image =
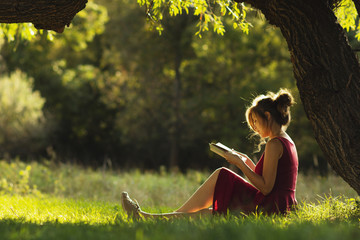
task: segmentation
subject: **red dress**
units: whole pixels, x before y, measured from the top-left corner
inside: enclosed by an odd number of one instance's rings
[[[283,146],[283,154],[278,163],[276,178],[274,186],[272,190],[268,195],[264,195],[252,185],[240,176],[228,169],[224,168],[221,169],[219,174],[215,188],[213,200],[213,213],[219,213],[226,214],[228,210],[239,210],[245,213],[250,213],[259,210],[267,214],[280,213],[285,213],[293,208],[297,203],[295,196],[295,192],[298,169],[298,158],[295,145],[285,138],[278,137]],[[264,152],[255,168],[255,172],[260,175],[262,175],[263,168]]]

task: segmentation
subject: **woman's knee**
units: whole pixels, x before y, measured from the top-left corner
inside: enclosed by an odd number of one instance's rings
[[[217,169],[213,172],[212,176],[216,177],[216,180],[220,174],[221,171],[226,171],[226,168],[225,167],[221,167]]]
[[[227,170],[227,168],[225,167],[221,167],[217,169],[213,172],[215,173],[219,173],[218,174],[223,170]]]

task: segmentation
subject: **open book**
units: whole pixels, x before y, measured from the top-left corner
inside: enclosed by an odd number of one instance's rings
[[[224,155],[227,151],[228,152],[233,150],[219,142],[217,143],[211,143],[209,144],[210,148],[211,151],[221,156],[222,157],[224,157]]]
[[[222,157],[224,157],[224,155],[226,152],[230,152],[233,151],[233,150],[223,144],[219,142],[217,143],[209,143],[210,149],[213,152],[221,156]],[[246,161],[246,157],[242,156],[239,154],[240,159],[243,159],[241,160]]]

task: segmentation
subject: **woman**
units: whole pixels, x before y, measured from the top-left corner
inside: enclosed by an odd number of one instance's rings
[[[124,209],[129,215],[136,218],[145,217],[167,217],[190,216],[202,214],[226,213],[228,210],[233,211],[240,211],[246,214],[257,211],[261,211],[270,214],[285,213],[293,208],[297,203],[295,196],[295,191],[298,168],[298,159],[295,145],[290,137],[285,131],[290,122],[290,108],[294,102],[292,95],[288,90],[281,89],[277,94],[271,92],[266,95],[261,95],[254,99],[253,104],[247,109],[246,114],[247,123],[252,131],[261,137],[261,142],[259,145],[266,143],[265,150],[256,166],[251,159],[246,155],[234,150],[225,154],[225,158],[228,162],[237,166],[248,178],[249,182],[240,176],[228,169],[224,168],[220,168],[213,172],[210,176],[184,204],[174,212],[161,214],[153,214],[145,212],[141,210],[138,203],[131,200],[126,192],[122,192],[122,204]]]

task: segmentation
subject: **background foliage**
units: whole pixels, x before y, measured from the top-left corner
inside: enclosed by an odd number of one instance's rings
[[[25,99],[26,111],[15,116],[8,110],[2,118],[13,118],[23,130],[15,132],[11,125],[2,125],[4,130],[0,152],[1,157],[44,158],[64,162],[72,162],[95,167],[106,166],[126,168],[131,167],[157,169],[162,165],[168,168],[179,167],[182,171],[189,168],[210,169],[220,167],[223,163],[207,149],[210,141],[220,141],[247,154],[255,159],[259,158],[259,153],[254,153],[255,141],[249,141],[249,131],[246,126],[244,114],[246,107],[254,96],[283,87],[292,89],[298,103],[293,109],[293,121],[288,131],[297,144],[302,170],[316,169],[327,175],[327,164],[317,146],[297,93],[287,47],[279,31],[267,24],[258,12],[249,12],[245,5],[231,5],[229,1],[211,14],[220,13],[222,23],[211,22],[202,12],[186,15],[193,9],[183,5],[151,15],[161,19],[161,25],[156,25],[146,15],[148,8],[144,0],[142,9],[134,0],[93,0],[74,19],[71,26],[62,34],[54,34],[44,31],[37,31],[24,25],[1,25],[0,54],[0,84],[6,86],[8,80],[22,82],[23,93],[14,94],[11,99],[18,104]],[[355,32],[349,32],[349,39],[356,47]],[[241,19],[234,21],[234,14],[223,14],[232,9]],[[214,31],[201,31],[209,25],[214,23]],[[6,106],[5,97],[0,103],[3,110]],[[346,24],[351,20],[350,16],[341,20]],[[346,11],[339,11],[339,16],[346,15]],[[151,30],[156,26],[161,32]]]

